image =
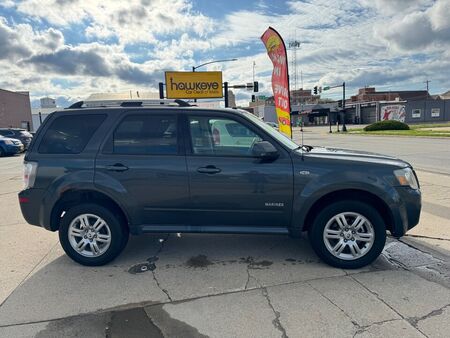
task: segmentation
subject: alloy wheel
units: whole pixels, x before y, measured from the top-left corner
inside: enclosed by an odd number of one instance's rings
[[[343,260],[355,260],[361,258],[369,252],[375,241],[375,233],[374,228],[369,220],[361,214],[354,212],[344,212],[336,215],[331,218],[324,227],[323,236],[324,243],[328,251],[334,256]]]
[[[81,214],[73,219],[69,226],[68,232],[68,236],[70,244],[75,251],[81,255],[87,257],[98,257],[105,253],[108,249],[111,243],[111,231],[105,220],[98,216],[93,214]]]

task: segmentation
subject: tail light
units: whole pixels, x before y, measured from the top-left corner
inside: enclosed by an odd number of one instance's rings
[[[35,162],[24,162],[24,173],[23,177],[24,183],[24,189],[32,188],[34,186],[36,175],[38,164]]]

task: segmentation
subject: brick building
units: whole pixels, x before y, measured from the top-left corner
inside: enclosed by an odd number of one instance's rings
[[[360,88],[357,95],[351,96],[350,102],[362,102],[385,101],[422,100],[431,98],[429,94],[426,90],[400,91],[378,91],[373,87],[367,87],[363,88]]]
[[[319,102],[320,96],[318,95],[312,95],[311,89],[307,90],[303,89],[300,89],[296,90],[291,90],[290,93],[290,97],[291,105],[306,104],[315,104]],[[266,104],[269,105],[274,105],[274,97],[272,96],[268,98],[267,97]]]
[[[0,127],[8,127],[23,128],[31,131],[32,123],[32,119],[29,92],[16,92],[0,89]]]

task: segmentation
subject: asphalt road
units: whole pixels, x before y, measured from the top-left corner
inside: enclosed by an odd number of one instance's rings
[[[395,156],[409,162],[415,169],[419,169],[437,173],[442,173],[450,175],[450,138],[395,137],[391,136],[369,136],[345,134],[336,132],[336,127],[333,127],[333,134],[328,134],[329,127],[305,127],[303,135],[304,144],[358,150],[362,150]],[[299,128],[294,128],[294,139],[297,143],[301,143],[301,133]]]
[[[58,242],[57,234],[26,224],[20,212],[16,194],[21,188],[22,156],[0,158],[0,337],[294,337],[391,337],[445,337],[450,329],[450,220],[448,204],[450,196],[450,176],[418,170],[424,198],[424,211],[419,225],[401,242],[390,238],[383,253],[375,263],[363,269],[350,271],[332,268],[322,263],[313,252],[305,238],[297,239],[281,236],[184,234],[180,236],[161,234],[132,237],[123,253],[113,262],[103,267],[83,267],[70,260],[63,252]],[[320,129],[304,133],[319,143],[349,148],[368,141],[358,136],[322,135]],[[404,158],[402,154],[392,154]]]

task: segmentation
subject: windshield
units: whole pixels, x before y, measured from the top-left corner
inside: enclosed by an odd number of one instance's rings
[[[239,112],[256,124],[285,146],[292,150],[298,148],[299,146],[292,140],[263,121],[254,115],[244,110],[239,110]]]

